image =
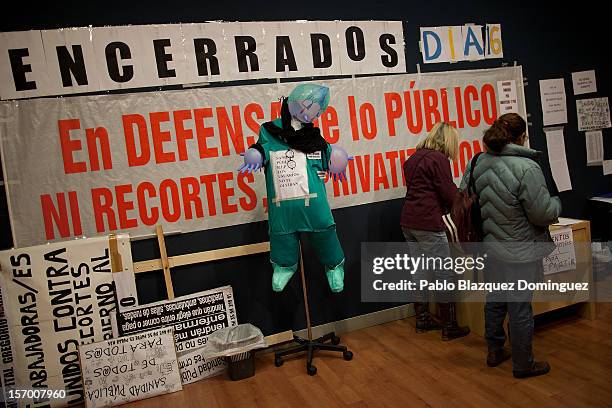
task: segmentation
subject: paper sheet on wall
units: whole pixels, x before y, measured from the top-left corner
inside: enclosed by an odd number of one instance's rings
[[[578,127],[579,131],[588,131],[612,127],[610,116],[610,112],[608,98],[604,97],[605,98],[597,98],[577,100],[576,103],[577,107]]]
[[[572,73],[572,79],[574,95],[578,95],[597,92],[596,79],[595,70],[590,70],[586,71],[576,72]]]
[[[542,80],[539,82],[543,117],[543,122],[544,126],[554,125],[567,123],[567,109],[565,88],[564,83],[564,78],[558,79]]]
[[[549,161],[553,178],[559,192],[570,190],[572,189],[571,180],[567,163],[565,149],[563,129],[561,128],[555,128],[553,129],[545,129],[548,153]]]
[[[500,116],[507,113],[519,113],[518,101],[516,84],[516,80],[507,80],[505,81],[498,81],[497,83],[498,97],[500,109]]]
[[[573,241],[573,233],[572,228],[568,226],[551,231],[551,236],[557,248],[543,260],[544,275],[545,275],[576,269],[576,258],[575,249]]]
[[[602,131],[592,131],[585,133],[585,139],[587,155],[587,166],[598,165],[603,165],[603,140]]]
[[[304,153],[291,149],[284,151],[275,151],[270,153],[274,178],[274,184],[276,196],[274,201],[308,197],[309,191],[306,162],[306,157]]]

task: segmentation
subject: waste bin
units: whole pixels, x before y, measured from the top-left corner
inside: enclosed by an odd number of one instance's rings
[[[253,376],[255,372],[255,366],[254,349],[263,348],[267,346],[265,339],[260,329],[249,323],[231,327],[224,328],[216,331],[209,336],[206,346],[205,358],[212,358],[223,357],[228,365],[228,372],[231,380],[239,380]]]

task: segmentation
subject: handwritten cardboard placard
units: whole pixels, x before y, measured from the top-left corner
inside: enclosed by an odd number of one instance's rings
[[[182,390],[182,384],[179,372],[172,328],[164,328],[134,335],[80,346],[79,351],[85,388],[85,400],[87,408],[108,407]]]
[[[576,257],[573,239],[573,234],[571,226],[562,228],[551,231],[551,236],[556,245],[556,249],[543,260],[544,275],[552,274],[564,271],[576,269]]]

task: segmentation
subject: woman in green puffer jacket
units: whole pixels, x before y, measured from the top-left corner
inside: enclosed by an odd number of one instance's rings
[[[477,157],[474,166],[474,184],[481,209],[483,236],[483,244],[489,257],[485,274],[485,280],[496,282],[515,282],[519,279],[534,281],[541,277],[542,258],[555,248],[548,238],[547,227],[556,221],[561,211],[561,203],[558,197],[551,197],[538,161],[542,153],[523,146],[527,138],[525,121],[516,113],[509,113],[498,118],[486,132],[483,139],[487,152]],[[495,366],[512,357],[514,377],[521,378],[545,374],[551,369],[547,362],[534,362],[532,350],[533,331],[532,292],[520,292],[488,293],[485,307],[485,335],[488,346],[487,365]],[[510,338],[512,352],[503,348],[506,338],[503,323],[508,314]],[[467,185],[471,166],[467,167],[460,188],[465,189]]]

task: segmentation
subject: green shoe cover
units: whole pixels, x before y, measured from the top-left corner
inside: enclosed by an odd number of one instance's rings
[[[281,292],[285,287],[289,281],[296,271],[298,264],[296,263],[295,265],[286,267],[280,266],[273,262],[271,262],[273,266],[272,285],[273,291],[277,292]]]
[[[344,287],[344,259],[342,262],[333,268],[329,269],[326,265],[326,274],[330,288],[332,292],[337,293],[342,291]]]

